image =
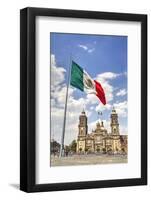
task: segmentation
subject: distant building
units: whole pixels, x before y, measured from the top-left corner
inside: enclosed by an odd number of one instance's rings
[[[88,132],[87,117],[85,112],[84,109],[79,117],[79,123],[78,127],[79,129],[77,141],[77,150],[76,148],[77,153],[86,153],[84,152],[93,153],[99,152],[102,153],[112,153],[114,154],[119,153],[123,153],[127,154],[127,135],[120,135],[118,117],[118,115],[115,110],[114,107],[111,113],[111,121],[110,125],[111,129],[111,133],[108,133],[104,126],[103,121],[99,122],[96,123],[96,128],[89,135]]]

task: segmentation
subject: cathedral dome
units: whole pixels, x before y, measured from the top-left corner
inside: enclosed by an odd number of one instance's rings
[[[106,130],[104,126],[103,122],[102,120],[100,125],[100,122],[99,121],[96,123],[97,131],[98,129],[103,131]]]
[[[99,128],[101,127],[99,120],[96,124],[96,127]]]
[[[105,130],[105,128],[101,126],[101,130]]]

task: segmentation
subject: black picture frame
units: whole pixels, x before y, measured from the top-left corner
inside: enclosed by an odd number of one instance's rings
[[[114,187],[143,185],[147,185],[147,15],[139,14],[131,14],[119,13],[103,12],[85,11],[57,9],[39,8],[35,8],[29,7],[21,10],[20,13],[20,190],[27,192],[41,192],[48,191],[67,190],[84,189],[97,188]],[[35,53],[35,20],[37,16],[49,16],[71,18],[96,19],[111,20],[115,20],[135,22],[141,22],[141,90],[141,157],[141,178],[124,179],[116,180],[106,180],[78,182],[63,183],[41,184],[36,184],[35,179],[36,173],[35,153],[36,155],[35,144],[36,146],[35,139],[36,136],[35,131],[36,131],[35,126],[35,110],[36,112],[35,104],[36,100],[35,89],[36,76]]]

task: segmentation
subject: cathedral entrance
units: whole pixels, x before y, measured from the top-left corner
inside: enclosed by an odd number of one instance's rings
[[[106,152],[106,153],[111,154],[112,152],[112,151],[111,147],[107,147]]]

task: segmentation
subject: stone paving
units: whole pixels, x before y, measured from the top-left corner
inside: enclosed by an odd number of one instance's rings
[[[128,162],[127,155],[72,155],[74,156],[62,157],[60,158],[56,156],[57,157],[51,156],[51,161],[50,166],[64,166],[79,165],[100,164],[105,164],[122,163],[126,163]]]

